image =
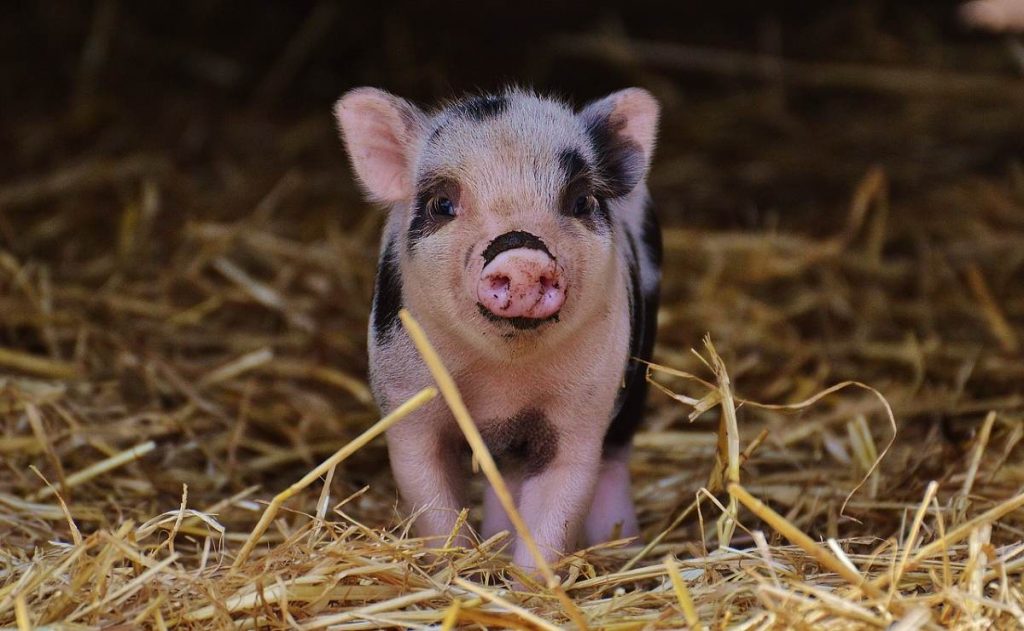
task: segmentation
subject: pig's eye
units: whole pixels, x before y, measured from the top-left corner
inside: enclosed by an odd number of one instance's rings
[[[436,216],[451,217],[455,217],[456,213],[454,204],[448,197],[435,197],[430,201],[429,205],[431,213]]]
[[[583,217],[588,215],[594,211],[598,203],[594,195],[581,195],[575,201],[573,209],[573,215],[577,217]]]

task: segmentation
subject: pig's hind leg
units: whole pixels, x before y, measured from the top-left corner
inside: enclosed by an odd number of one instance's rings
[[[601,467],[593,501],[584,529],[588,545],[595,545],[615,538],[640,536],[631,489],[630,473],[628,465],[633,437],[643,419],[648,388],[645,365],[631,360],[624,375],[626,385],[619,408],[612,420],[604,439]],[[634,277],[633,282],[635,294],[632,302],[630,355],[650,362],[653,351],[658,305],[657,289],[641,295],[639,278]]]
[[[613,539],[639,536],[639,529],[632,495],[630,474],[628,464],[630,450],[628,448],[616,453],[606,455],[602,460],[592,504],[584,525],[587,546],[596,545]]]
[[[645,371],[634,362],[626,371],[627,386],[622,404],[612,421],[605,436],[599,474],[594,496],[584,527],[587,545],[594,545],[618,538],[639,536],[639,531],[631,489],[631,481],[628,463],[630,458],[633,435],[642,421],[647,390]],[[644,349],[649,357],[650,345]]]

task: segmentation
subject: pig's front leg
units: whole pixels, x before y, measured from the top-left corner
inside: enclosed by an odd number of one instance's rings
[[[514,527],[499,499],[493,487],[488,485],[485,492],[483,511],[484,511],[481,532],[483,538],[487,539],[504,530],[514,534]],[[518,506],[521,484],[517,478],[505,475],[504,480],[514,501]]]
[[[449,432],[443,431],[441,424],[422,417],[418,418],[410,417],[390,429],[387,434],[388,450],[392,469],[403,501],[409,513],[417,516],[413,526],[417,536],[429,538],[428,545],[441,546],[454,529],[460,511],[464,505],[464,482],[466,475],[461,469],[459,442],[449,439]],[[455,540],[457,545],[468,545],[468,541],[461,536]],[[431,412],[422,410],[425,416]]]
[[[588,511],[598,477],[601,460],[602,435],[596,433],[583,439],[565,440],[559,445],[556,456],[540,471],[526,478],[521,487],[519,509],[526,524],[546,560],[551,563],[574,550],[579,530]],[[523,541],[518,541],[512,558],[516,564],[529,570],[536,570],[536,563]]]

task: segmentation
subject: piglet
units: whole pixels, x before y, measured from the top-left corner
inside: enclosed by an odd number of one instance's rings
[[[660,106],[646,90],[634,88],[616,92],[577,111],[557,100],[514,88],[499,94],[469,96],[429,112],[379,89],[359,88],[345,94],[333,109],[353,168],[369,199],[388,207],[369,329],[370,384],[380,408],[387,413],[433,380],[396,315],[403,306],[419,321],[452,374],[481,433],[510,486],[526,525],[549,561],[574,550],[581,537],[589,544],[639,534],[627,467],[633,435],[641,420],[647,388],[644,366],[635,359],[649,360],[654,343],[660,279],[661,237],[645,181],[654,149]],[[469,449],[444,403],[437,399],[392,428],[387,435],[390,461],[406,510],[421,512],[414,525],[418,535],[442,540],[452,532],[465,501]],[[482,534],[486,537],[512,526],[492,489],[485,495]],[[517,541],[512,560],[528,569],[535,565],[525,546]]]

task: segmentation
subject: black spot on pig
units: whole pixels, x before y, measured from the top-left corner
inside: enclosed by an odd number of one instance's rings
[[[431,132],[428,142],[432,143],[436,141],[450,125],[453,119],[468,119],[475,122],[482,122],[499,116],[505,112],[509,105],[509,98],[505,96],[489,95],[477,95],[467,97],[448,106],[440,117],[441,121]]]
[[[481,435],[490,452],[503,470],[513,470],[526,476],[531,476],[542,472],[557,455],[559,444],[558,429],[551,423],[543,412],[535,408],[526,408],[507,419],[494,419],[481,425]]]
[[[562,169],[566,176],[566,182],[570,184],[589,175],[590,171],[589,165],[581,153],[575,149],[567,149],[562,151],[559,157],[559,162]]]
[[[454,111],[460,115],[471,119],[478,122],[499,116],[507,110],[509,103],[508,98],[504,96],[486,95],[480,95],[467,98],[457,103],[453,107]]]
[[[645,203],[641,237],[645,249],[654,263],[656,267],[660,268],[663,262],[663,248],[662,235],[659,223],[650,200]]]
[[[454,216],[438,214],[432,207],[441,197],[448,200],[457,207],[459,201],[460,191],[458,184],[450,179],[433,175],[428,175],[421,178],[417,185],[417,191],[412,210],[412,216],[409,224],[407,245],[410,252],[414,251],[415,247],[420,240],[436,232],[453,220]]]
[[[511,231],[498,236],[488,244],[482,254],[486,265],[503,252],[514,249],[521,248],[536,249],[544,252],[553,258],[553,256],[544,243],[540,238],[530,233],[523,231]]]
[[[562,214],[573,218],[594,232],[607,232],[611,226],[609,209],[607,200],[595,184],[593,169],[580,152],[574,149],[566,149],[559,154],[559,163],[566,176],[566,183],[562,191],[560,204]],[[590,196],[596,204],[589,212],[580,215],[576,207],[578,199]]]
[[[372,312],[372,322],[377,344],[389,341],[398,323],[398,314],[402,306],[401,275],[398,266],[395,244],[393,239],[388,242],[380,259],[375,284]]]
[[[582,223],[595,232],[606,232],[610,230],[612,226],[611,215],[609,204],[609,200],[600,195],[597,199],[597,205],[591,216]]]
[[[597,170],[608,197],[614,198],[623,196],[635,188],[643,176],[645,165],[643,151],[638,144],[619,133],[626,122],[609,116],[590,120],[586,125],[586,131],[598,159]]]
[[[652,356],[657,326],[657,313],[659,305],[659,293],[657,288],[645,293],[641,283],[637,246],[635,239],[629,234],[630,321],[631,320],[629,357],[624,374],[624,388],[620,391],[616,406],[617,410],[604,437],[603,449],[605,457],[613,455],[630,444],[632,438],[643,419],[648,388],[646,377],[646,365],[632,358],[650,361]],[[658,247],[656,251],[660,252],[660,232],[657,236],[644,234],[644,239],[656,240]]]
[[[427,205],[431,197],[429,193],[422,192],[417,195],[412,212],[412,218],[409,226],[408,235],[408,247],[410,251],[414,250],[416,245],[423,237],[433,233],[439,227],[438,222],[432,220]]]

